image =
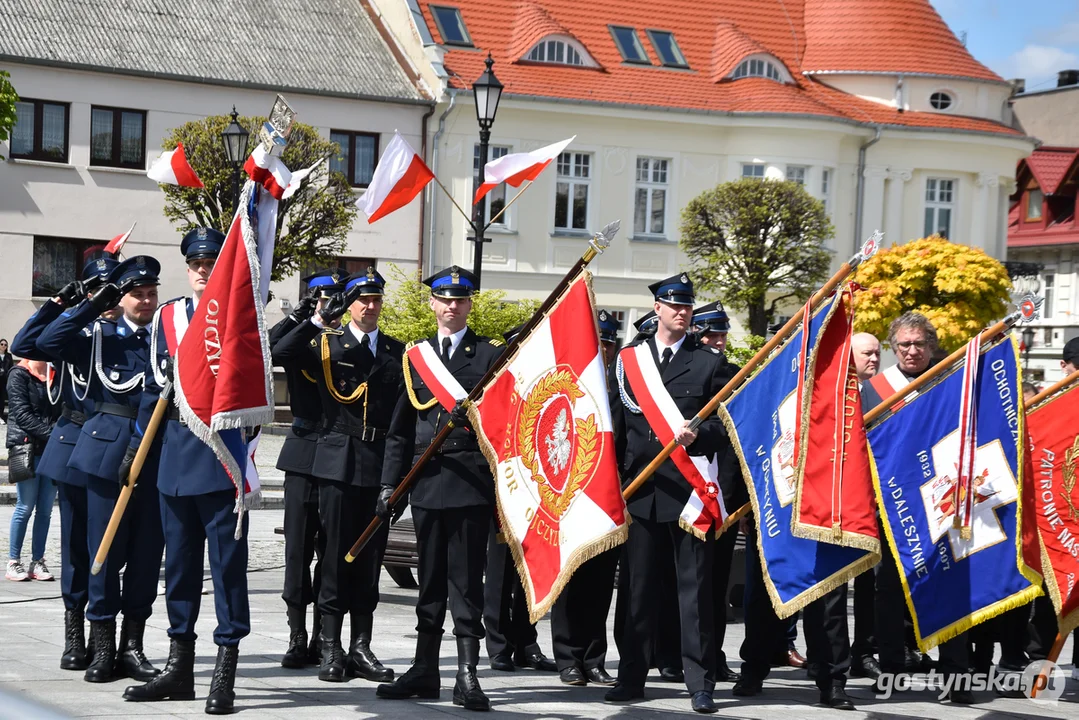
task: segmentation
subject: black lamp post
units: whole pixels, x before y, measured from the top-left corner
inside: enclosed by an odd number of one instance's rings
[[[474,194],[483,182],[484,167],[488,163],[490,130],[494,122],[503,88],[502,83],[498,81],[492,70],[494,62],[490,53],[485,62],[486,70],[473,85],[473,90],[479,129],[479,170],[475,181]],[[474,274],[479,287],[482,268],[482,244],[486,242],[485,235],[486,226],[485,222],[487,201],[486,196],[474,206],[473,214],[474,252]]]
[[[1022,338],[1024,353],[1024,375],[1029,375],[1029,359],[1032,346],[1034,342],[1035,332],[1034,328],[1030,327],[1026,327],[1022,332]]]
[[[233,169],[233,207],[238,206],[240,191],[239,179],[242,167],[246,160],[249,133],[238,121],[238,114],[234,105],[230,115],[231,121],[221,134],[227,158]]]

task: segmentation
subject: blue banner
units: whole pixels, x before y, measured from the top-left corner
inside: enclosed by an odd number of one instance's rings
[[[919,645],[925,651],[1010,608],[1027,603],[1040,593],[1038,574],[1022,563],[1019,525],[1023,427],[1021,379],[1017,347],[1009,340],[997,344],[981,355],[975,389],[977,423],[971,537],[965,540],[954,525],[956,480],[959,455],[959,426],[963,371],[962,364],[868,431],[880,512],[888,542],[897,564]]]
[[[794,536],[791,531],[796,489],[795,427],[801,409],[796,406],[802,333],[800,328],[721,408],[732,442],[740,459],[758,529],[757,534],[765,584],[777,615],[787,617],[876,563],[880,555],[866,551]],[[810,323],[808,351],[812,354],[821,330],[837,302],[837,294],[827,301],[814,315]]]

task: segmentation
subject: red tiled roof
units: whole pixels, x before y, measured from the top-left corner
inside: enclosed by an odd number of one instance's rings
[[[711,78],[713,82],[718,82],[728,77],[731,73],[746,56],[758,53],[768,53],[769,51],[729,22],[719,22],[716,29],[712,55],[712,73]]]
[[[1000,77],[974,59],[927,0],[805,0],[805,23],[806,49],[800,66],[803,72],[841,71],[901,73],[921,73],[1002,82]]]
[[[1075,148],[1051,147],[1044,146],[1037,149],[1020,163],[1020,171],[1024,163],[1033,175],[1044,194],[1051,195],[1056,193],[1061,183],[1079,156],[1079,149]]]
[[[497,61],[494,70],[509,96],[544,97],[594,102],[724,113],[809,115],[852,122],[1022,135],[1017,131],[998,122],[962,116],[924,112],[904,112],[841,92],[801,74],[801,58],[807,54],[804,9],[834,0],[731,0],[721,4],[670,1],[662,4],[607,0],[436,0],[435,4],[450,4],[459,8],[476,48],[447,47],[444,63],[451,75],[451,87],[466,88],[482,73],[485,55],[489,50]],[[567,34],[581,43],[601,67],[589,68],[518,62],[535,41],[548,34]],[[786,84],[762,78],[715,82],[726,75],[719,67],[736,67],[734,55],[743,48],[749,55],[763,50],[776,56],[790,70],[794,83]],[[652,66],[624,62],[607,27],[613,24],[635,27]],[[645,31],[649,29],[672,31],[688,63],[689,69],[663,68]],[[433,37],[440,39],[427,0],[420,3]],[[726,52],[716,46],[722,36],[736,48]],[[941,74],[957,74],[958,68],[943,67]],[[894,0],[897,5],[908,6],[915,0]],[[921,28],[907,27],[914,36]],[[929,8],[934,22],[942,22]],[[927,7],[929,0],[916,0]],[[864,0],[878,4],[884,0]]]

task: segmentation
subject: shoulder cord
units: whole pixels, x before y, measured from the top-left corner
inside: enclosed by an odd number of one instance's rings
[[[410,344],[402,356],[402,362],[407,394],[411,403],[416,410],[426,410],[431,408],[438,403],[437,397],[433,397],[428,403],[421,403],[416,396],[412,383],[411,370],[408,358],[408,348],[410,348],[415,344]]]
[[[151,322],[150,339],[150,364],[152,368],[155,381],[159,387],[164,387],[167,379],[159,366],[157,350],[158,342],[158,330],[162,309],[170,303],[166,303],[158,307]]]
[[[307,380],[312,383],[316,383],[317,385],[317,380],[313,377],[305,370],[301,370],[302,376]]]
[[[85,401],[88,394],[90,385],[92,381],[92,375],[88,371],[84,381],[78,374],[74,365],[66,364],[70,374],[74,396],[80,403]],[[98,349],[97,344],[100,320],[95,320],[94,333],[91,334],[91,357],[93,358]],[[83,391],[80,396],[78,387],[83,386]]]
[[[60,402],[62,394],[63,375],[65,368],[65,363],[60,363],[58,368],[51,362],[47,364],[55,372],[48,373],[46,377],[46,383],[47,397],[51,405],[55,406]],[[52,390],[53,384],[53,375],[58,376],[58,381],[56,385],[57,390],[54,398]]]
[[[323,378],[331,397],[338,402],[345,404],[351,404],[357,402],[362,396],[364,400],[364,423],[366,426],[367,386],[367,381],[362,383],[348,396],[338,393],[334,386],[330,361],[330,352],[328,340],[328,334],[323,333],[321,337],[321,360],[323,372]]]
[[[129,392],[142,383],[145,375],[145,370],[132,376],[128,381],[121,383],[115,383],[108,378],[103,369],[102,352],[102,334],[101,323],[98,321],[94,324],[92,346],[94,368],[99,379],[104,387],[115,394],[123,394]]]
[[[624,406],[633,414],[638,415],[644,414],[641,409],[630,397],[625,387],[625,377],[623,363],[621,353],[618,354],[616,362],[616,375],[620,396]]]

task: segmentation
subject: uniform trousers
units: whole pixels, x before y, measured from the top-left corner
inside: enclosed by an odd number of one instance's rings
[[[1001,645],[1000,665],[1010,668],[1023,669],[1027,664],[1025,651],[1028,635],[1027,629],[1031,612],[1031,604],[1028,603],[1005,612],[974,627],[969,632],[973,650],[971,662],[976,672],[988,672],[993,664],[996,643]]]
[[[90,563],[87,524],[87,492],[86,487],[58,481],[57,486],[59,500],[61,527],[61,590],[65,609],[69,611],[85,611],[89,596],[88,590]]]
[[[284,520],[285,562],[282,598],[289,607],[301,609],[316,601],[319,593],[322,566],[325,555],[326,537],[320,530],[319,507],[319,490],[316,480],[309,476],[286,471],[284,482]],[[311,563],[317,554],[318,559],[312,572]]]
[[[428,509],[416,507],[412,509],[418,548],[418,572],[419,592],[417,604],[417,631],[422,634],[442,635],[448,603],[456,637],[484,638],[482,619],[484,594],[483,578],[492,510],[488,505],[444,509]]]
[[[378,584],[388,536],[389,524],[384,522],[353,563],[346,562],[345,555],[375,516],[375,505],[379,492],[378,488],[360,487],[319,478],[318,482],[319,504],[319,518],[325,538],[325,559],[322,566],[318,599],[318,608],[323,615],[340,617],[347,613],[363,616],[372,616],[379,601]]]
[[[217,625],[213,635],[215,644],[222,646],[235,646],[250,633],[250,615],[247,574],[248,556],[248,514],[243,517],[241,539],[235,539],[237,516],[234,512],[235,493],[232,489],[199,495],[185,496],[160,495],[162,528],[165,538],[166,605],[170,624],[168,634],[171,639],[193,641],[197,638],[195,627],[200,610],[204,569],[203,558],[205,550],[208,554],[213,585]]]
[[[720,662],[726,663],[726,657],[723,647],[725,635],[729,602],[728,593],[730,576],[738,530],[735,525],[727,529],[716,539],[713,554],[713,587],[715,652],[717,660],[717,667]]]
[[[873,570],[869,569],[855,577],[853,583],[853,604],[854,626],[853,641],[851,647],[851,654],[855,661],[859,661],[863,658],[875,655],[876,651],[876,641],[874,636],[875,592],[875,574]]]
[[[614,578],[620,555],[620,548],[612,548],[587,561],[576,570],[552,608],[551,622],[553,653],[559,671],[574,667],[582,669],[590,669],[603,666],[607,649],[606,621],[609,613],[614,587]]]
[[[508,655],[537,641],[537,632],[529,616],[526,596],[507,544],[498,542],[496,523],[492,522],[488,537],[486,571],[484,581],[484,608],[483,612],[487,652],[489,659],[499,655]]]
[[[1029,628],[1029,637],[1026,649],[1031,661],[1047,659],[1055,640],[1058,630],[1058,623],[1047,588],[1043,585],[1043,594],[1032,601],[1033,608]]]
[[[137,483],[123,515],[102,569],[97,575],[90,575],[88,583],[89,599],[86,616],[91,621],[113,621],[122,610],[125,619],[140,621],[150,617],[157,594],[164,544],[158,490],[152,483]],[[119,480],[89,476],[86,490],[88,542],[95,555],[101,543],[121,490]],[[120,568],[124,568],[122,587],[120,577]]]
[[[677,586],[681,627],[681,656],[686,685],[690,693],[714,691],[715,671],[712,571],[714,541],[711,537],[703,541],[683,530],[676,521],[663,522],[635,517],[629,527],[625,566],[628,576],[620,577],[620,583],[627,583],[629,593],[623,632],[616,638],[620,656],[618,680],[624,686],[636,691],[644,687],[649,667],[649,657],[659,604],[657,598],[660,579],[660,567],[674,563],[677,573]]]

